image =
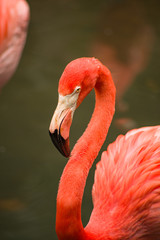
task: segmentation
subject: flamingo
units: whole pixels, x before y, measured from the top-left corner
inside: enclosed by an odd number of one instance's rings
[[[0,89],[9,80],[14,73],[16,69],[18,64],[25,44],[30,13],[28,3],[24,0],[0,0]]]
[[[96,167],[94,183],[92,191],[93,205],[93,210],[87,225],[84,229],[81,219],[81,206],[84,189],[88,173],[105,139],[115,111],[115,88],[110,71],[98,59],[92,58],[79,58],[68,64],[60,78],[58,90],[59,94],[59,99],[57,107],[53,115],[49,128],[49,133],[54,144],[63,155],[70,158],[64,169],[60,181],[57,198],[56,231],[59,240],[65,240],[140,240],[156,240],[160,239],[160,126],[144,127],[137,129],[131,130],[125,135],[118,136],[116,140],[108,146],[108,149],[102,153],[101,160]],[[70,155],[69,138],[69,132],[75,110],[94,87],[95,92],[96,102],[94,112],[86,130],[77,142]]]

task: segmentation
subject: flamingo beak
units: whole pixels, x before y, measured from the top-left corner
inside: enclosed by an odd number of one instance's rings
[[[63,156],[68,157],[69,157],[70,153],[69,140],[69,134],[70,128],[72,121],[73,114],[74,110],[67,104],[66,105],[67,100],[65,103],[64,99],[59,99],[59,100],[58,104],[51,121],[49,129],[49,133],[52,141],[55,146]]]

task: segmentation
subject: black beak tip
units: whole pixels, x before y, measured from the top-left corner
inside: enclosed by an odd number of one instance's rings
[[[55,133],[51,133],[49,130],[49,134],[53,143],[58,150],[63,156],[68,157],[70,156],[69,139],[66,139],[66,140],[59,134],[58,133],[57,129],[53,132]]]

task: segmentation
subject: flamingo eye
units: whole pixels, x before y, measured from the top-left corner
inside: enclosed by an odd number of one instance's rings
[[[82,88],[78,87],[75,89],[75,93],[79,93],[81,89]]]

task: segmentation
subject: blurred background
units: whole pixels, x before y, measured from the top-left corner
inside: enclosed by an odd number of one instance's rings
[[[55,231],[56,197],[59,180],[63,169],[67,161],[54,147],[49,137],[48,129],[53,112],[57,104],[58,92],[57,94],[58,81],[67,63],[76,58],[87,56],[93,56],[98,58],[111,70],[117,89],[117,95],[116,112],[106,141],[101,151],[106,150],[108,144],[116,139],[119,134],[123,134],[130,129],[145,126],[160,124],[160,15],[160,2],[155,0],[149,1],[127,0],[94,0],[90,1],[82,0],[27,0],[30,6],[31,16],[25,48],[19,65],[16,72],[10,81],[1,89],[0,96],[0,186],[0,240],[26,240],[57,239]],[[92,92],[75,113],[70,135],[71,149],[83,132],[91,116],[94,105],[94,92]],[[101,152],[95,162],[90,172],[85,190],[82,209],[83,225],[87,223],[92,209],[91,190],[94,179],[95,163],[100,160]]]

